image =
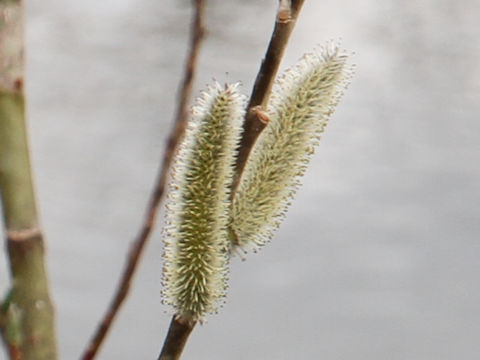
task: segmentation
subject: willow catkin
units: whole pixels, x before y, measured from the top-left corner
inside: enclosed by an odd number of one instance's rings
[[[328,45],[304,56],[297,65],[289,69],[276,81],[267,112],[270,117],[269,123],[256,142],[248,159],[233,201],[230,227],[233,249],[238,246],[244,250],[256,249],[271,239],[275,230],[284,217],[290,202],[300,184],[299,180],[304,172],[330,116],[340,99],[352,73],[352,66],[347,64],[347,54],[332,43]]]
[[[206,314],[216,312],[220,301],[225,296],[228,267],[228,251],[229,241],[226,233],[229,205],[229,189],[231,185],[236,146],[238,142],[240,125],[243,117],[244,97],[238,94],[237,85],[227,85],[223,87],[216,83],[205,91],[193,109],[193,117],[186,131],[185,137],[175,158],[167,208],[165,235],[165,244],[164,287],[163,296],[164,302],[174,307],[177,317],[189,321],[203,320]]]

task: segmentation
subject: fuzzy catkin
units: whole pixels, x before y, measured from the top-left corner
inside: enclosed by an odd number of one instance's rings
[[[165,260],[163,282],[163,296],[164,302],[174,307],[177,317],[189,321],[203,320],[206,314],[216,312],[220,302],[225,295],[228,270],[228,250],[229,242],[226,231],[228,219],[229,204],[228,200],[241,121],[243,117],[244,97],[238,94],[237,85],[227,85],[223,88],[216,82],[213,87],[208,88],[193,109],[193,116],[175,159],[167,207],[165,234]]]
[[[256,250],[272,238],[274,232],[284,217],[290,202],[300,184],[299,180],[304,172],[330,116],[333,112],[352,74],[352,66],[347,64],[347,54],[341,52],[335,44],[330,43],[315,52],[304,56],[297,65],[286,71],[276,82],[268,110],[270,121],[256,142],[248,159],[233,202],[230,227],[233,249],[239,247],[245,251],[251,249]]]

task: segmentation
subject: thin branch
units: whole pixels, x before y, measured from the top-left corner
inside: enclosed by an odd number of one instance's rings
[[[268,122],[265,118],[263,110],[266,108],[277,72],[290,36],[294,27],[299,13],[305,0],[280,0],[275,25],[266,54],[256,78],[247,108],[243,130],[242,138],[240,143],[231,195],[233,196],[238,184],[249,154],[256,140],[265,127]]]
[[[187,340],[195,325],[195,323],[186,322],[182,322],[174,316],[172,319],[162,350],[159,356],[158,360],[179,360],[182,353]]]
[[[203,24],[204,0],[194,0],[195,8],[190,35],[190,47],[185,67],[184,77],[181,87],[175,122],[167,142],[162,164],[151,195],[144,220],[138,233],[130,249],[122,275],[110,305],[100,323],[81,359],[86,360],[94,359],[117,314],[129,291],[132,279],[146,243],[153,228],[158,209],[165,190],[168,171],[176,148],[185,130],[188,114],[188,103],[191,95],[200,45],[205,33]]]

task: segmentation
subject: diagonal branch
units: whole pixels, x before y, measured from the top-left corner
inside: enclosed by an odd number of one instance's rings
[[[248,157],[253,146],[256,140],[265,127],[268,121],[265,117],[263,111],[267,105],[275,78],[286,47],[290,36],[293,30],[299,13],[305,0],[279,0],[280,4],[277,13],[275,25],[266,54],[256,78],[247,108],[243,129],[243,133],[239,148],[235,171],[235,177],[233,182],[231,196],[233,197]]]
[[[81,359],[88,360],[94,359],[118,312],[128,294],[131,282],[146,243],[153,228],[158,209],[165,190],[168,171],[176,148],[185,130],[188,113],[187,105],[191,95],[200,45],[204,36],[203,14],[204,10],[204,0],[194,0],[195,8],[190,35],[190,47],[185,68],[184,76],[180,91],[174,126],[168,138],[162,164],[147,207],[146,215],[139,231],[130,249],[126,263],[116,291],[107,310]]]

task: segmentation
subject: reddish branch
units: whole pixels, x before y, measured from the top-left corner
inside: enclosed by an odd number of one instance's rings
[[[149,202],[143,223],[130,249],[122,275],[116,291],[111,302],[87,348],[81,359],[86,360],[94,359],[117,314],[129,291],[131,282],[146,243],[152,230],[158,209],[165,190],[167,175],[174,153],[175,149],[181,138],[185,130],[188,114],[188,110],[187,106],[191,95],[199,50],[200,45],[204,35],[203,15],[204,9],[204,0],[194,0],[195,10],[190,34],[191,40],[183,81],[181,87],[174,126],[168,139],[162,164],[152,193]]]

